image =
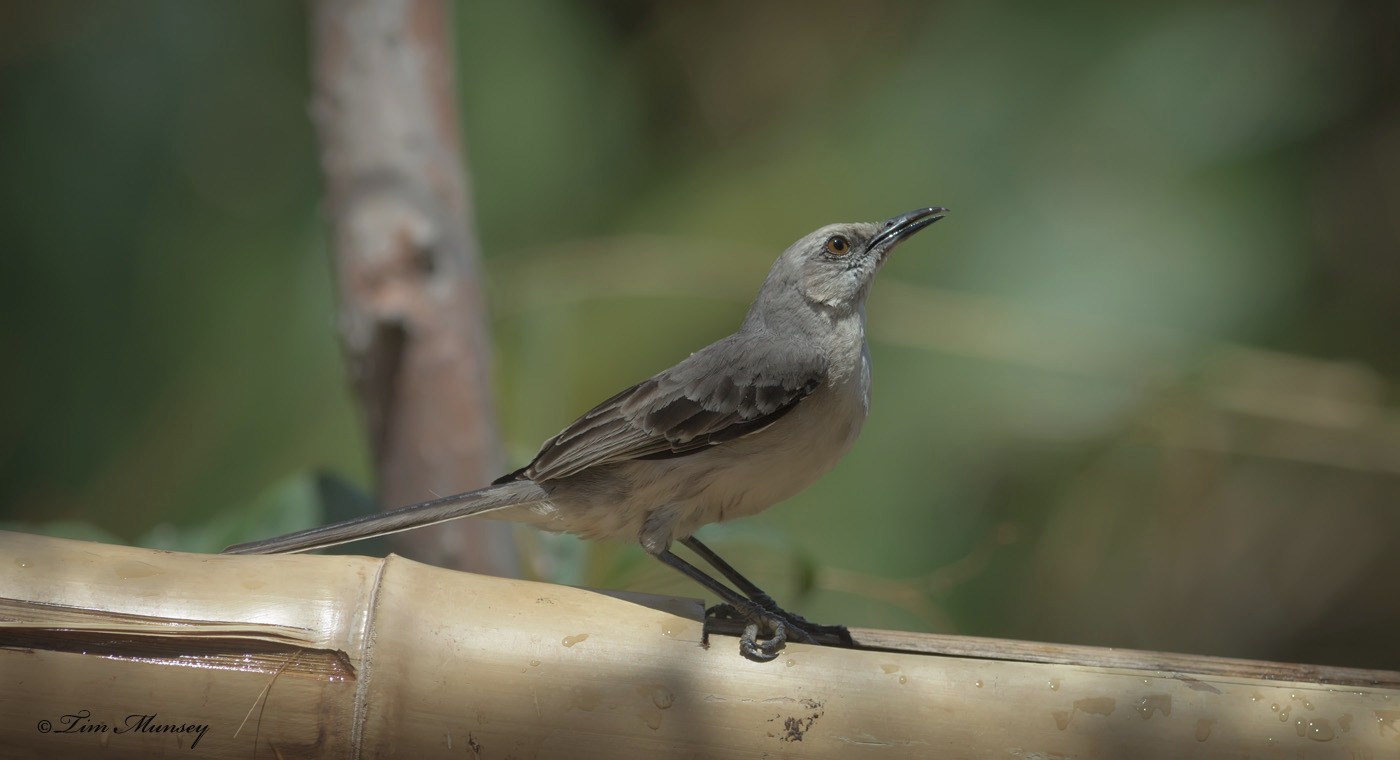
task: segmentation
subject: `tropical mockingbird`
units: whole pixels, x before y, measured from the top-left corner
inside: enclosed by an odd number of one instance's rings
[[[484,513],[585,537],[638,539],[645,551],[719,595],[725,615],[746,622],[740,651],[752,660],[772,660],[788,640],[809,641],[815,636],[852,642],[844,626],[817,626],[787,612],[692,535],[706,524],[752,515],[798,493],[828,471],[851,448],[868,414],[871,362],[865,338],[865,302],[874,278],[896,244],[943,217],[947,210],[931,206],[883,222],[828,224],[798,240],[778,258],[738,331],[690,355],[680,363],[603,401],[542,446],[532,463],[481,489],[270,539],[232,546],[225,553],[248,554],[307,551]],[[732,583],[737,591],[672,553],[673,540],[686,545]]]

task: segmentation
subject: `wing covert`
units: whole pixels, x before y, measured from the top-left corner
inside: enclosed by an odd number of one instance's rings
[[[734,335],[697,352],[673,367],[627,389],[602,402],[544,444],[530,465],[496,482],[526,477],[540,482],[565,477],[597,465],[636,459],[655,459],[683,456],[757,432],[783,416],[819,387],[826,377],[827,361],[823,355],[804,346],[775,346],[756,338]]]

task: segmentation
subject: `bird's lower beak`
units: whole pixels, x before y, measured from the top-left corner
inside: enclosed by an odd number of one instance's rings
[[[890,219],[882,224],[880,230],[868,243],[871,250],[882,249],[886,253],[901,241],[944,217],[948,213],[948,209],[941,207],[928,207],[909,212]]]

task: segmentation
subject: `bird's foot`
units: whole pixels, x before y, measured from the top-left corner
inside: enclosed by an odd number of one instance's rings
[[[707,610],[707,616],[746,623],[740,638],[740,652],[746,658],[756,662],[768,662],[776,658],[788,640],[807,642],[811,640],[804,631],[790,626],[784,618],[769,612],[755,602],[745,602],[741,606],[724,603],[716,605]]]
[[[825,640],[821,643],[833,643],[847,647],[854,647],[854,642],[847,627],[842,625],[823,625],[810,622],[800,615],[788,612],[779,607],[773,599],[765,594],[759,594],[752,600],[767,612],[780,617],[792,628],[802,631],[809,641]],[[792,636],[793,640],[804,640]]]
[[[774,660],[787,641],[806,643],[820,643],[851,647],[854,643],[846,627],[814,624],[799,615],[787,612],[776,605],[770,597],[762,595],[740,606],[724,603],[716,605],[707,610],[707,617],[741,622],[746,624],[740,643],[742,655],[752,660],[763,662]],[[767,636],[760,641],[760,634]]]

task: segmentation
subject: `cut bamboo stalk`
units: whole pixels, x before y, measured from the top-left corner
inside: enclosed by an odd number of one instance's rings
[[[203,556],[0,533],[0,753],[7,757],[113,756],[586,758],[723,757],[1031,758],[1390,757],[1400,755],[1400,674],[876,631],[853,631],[866,650],[791,644],[777,661],[760,665],[739,657],[735,639],[714,634],[707,649],[699,603],[665,598],[632,599],[581,589],[457,573],[402,560],[333,556]]]

